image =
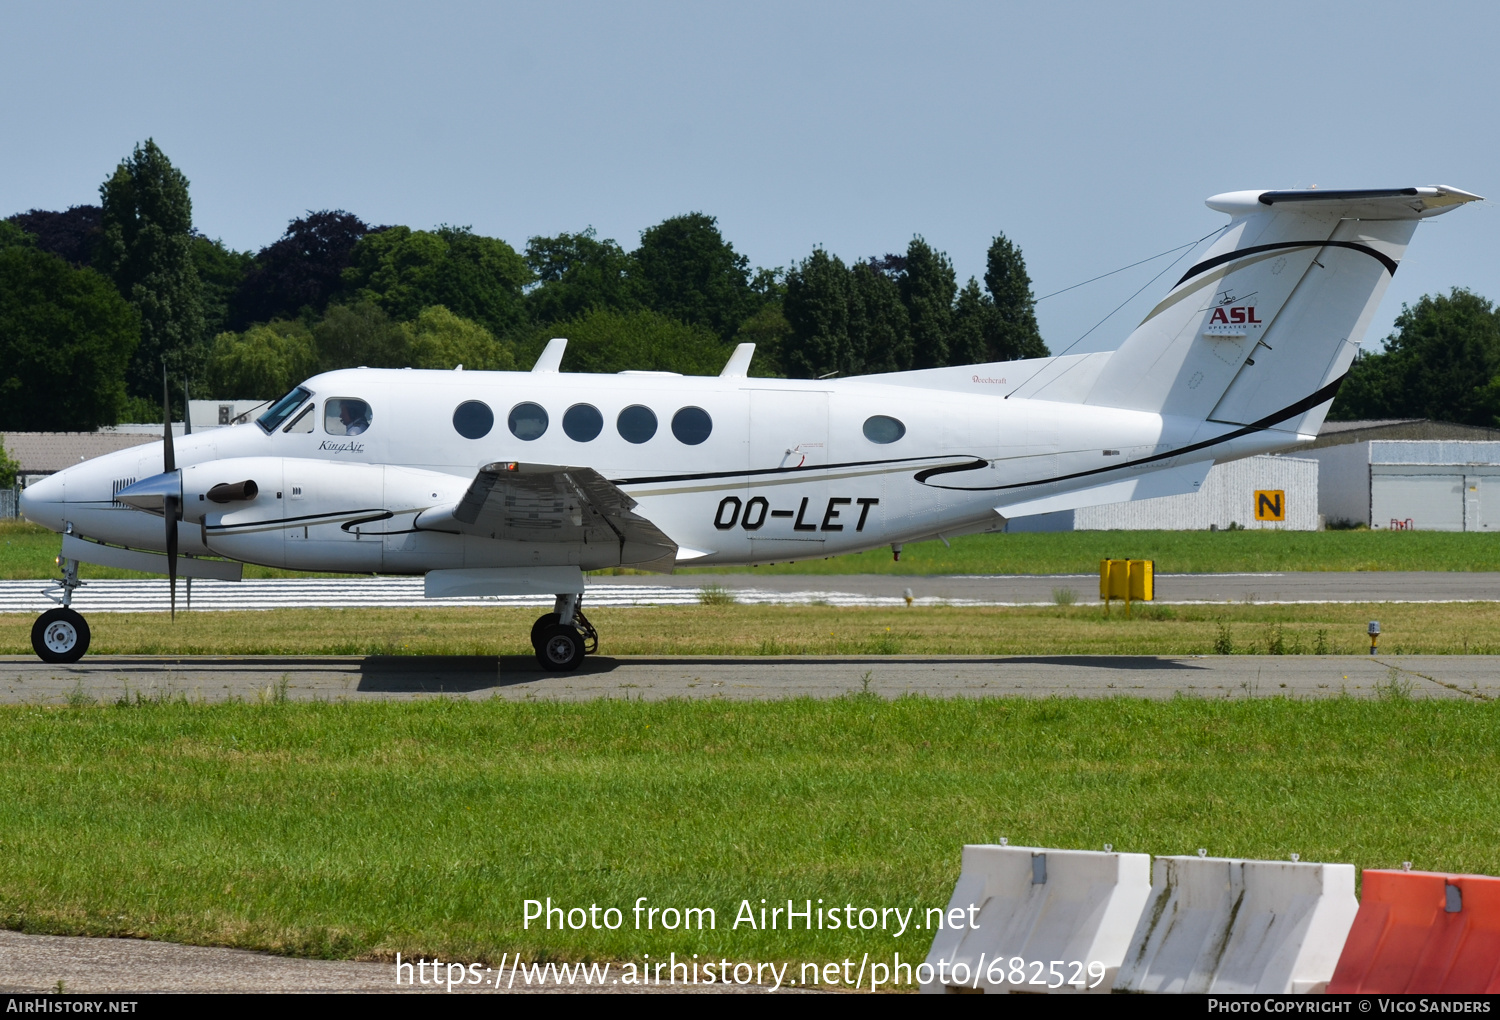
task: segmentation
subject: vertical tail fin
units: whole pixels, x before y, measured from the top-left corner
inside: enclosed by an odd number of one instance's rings
[[[1428,218],[1479,197],[1451,187],[1366,191],[1238,192],[1211,197],[1206,204],[1234,218],[1225,232],[1144,319],[1103,368],[1084,402],[1243,425],[1257,424],[1297,432],[1316,432],[1420,219]]]

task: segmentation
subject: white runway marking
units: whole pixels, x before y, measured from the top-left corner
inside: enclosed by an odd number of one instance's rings
[[[321,608],[490,607],[551,607],[551,596],[515,596],[430,600],[423,597],[423,578],[377,577],[372,578],[268,579],[233,582],[198,579],[193,582],[191,607],[192,611],[227,611],[317,607]],[[105,580],[88,581],[74,596],[73,607],[84,613],[165,612],[171,607],[167,580]],[[587,608],[698,604],[701,586],[589,584],[586,591]],[[811,604],[823,602],[839,606],[905,606],[904,598],[819,590],[789,591],[735,588],[732,596],[742,604]],[[48,582],[32,581],[0,581],[0,612],[40,613],[54,606],[42,593]],[[1008,605],[1019,604],[970,599],[944,599],[929,597],[914,600],[918,605]],[[177,609],[187,609],[186,585],[178,582]]]

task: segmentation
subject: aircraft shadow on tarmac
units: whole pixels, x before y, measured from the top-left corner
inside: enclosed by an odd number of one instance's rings
[[[360,661],[358,691],[372,693],[464,693],[549,680],[564,682],[571,678],[610,673],[621,667],[763,666],[868,666],[893,665],[1032,666],[1040,665],[1118,670],[1203,670],[1206,666],[1151,656],[1049,656],[893,658],[877,656],[855,657],[801,657],[746,656],[634,658],[624,661],[608,656],[589,656],[577,670],[566,674],[542,671],[532,656],[369,656]]]

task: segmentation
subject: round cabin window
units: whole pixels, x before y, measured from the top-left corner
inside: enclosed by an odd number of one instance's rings
[[[517,405],[511,410],[508,421],[509,428],[513,435],[524,441],[531,441],[541,437],[546,432],[549,422],[547,412],[539,405],[529,402],[524,402]]]
[[[622,438],[633,444],[642,444],[650,440],[656,433],[658,426],[657,417],[651,409],[641,405],[631,405],[620,412],[617,421],[617,429]]]
[[[455,430],[466,439],[477,440],[487,435],[493,427],[494,415],[491,409],[483,402],[471,400],[461,404],[456,408],[452,419]]]
[[[685,445],[697,445],[706,441],[712,430],[712,420],[709,414],[701,408],[692,406],[680,409],[673,417],[671,425],[674,436]]]
[[[563,430],[568,437],[578,442],[589,442],[596,438],[603,429],[603,416],[597,408],[588,404],[575,404],[565,412],[562,424]]]

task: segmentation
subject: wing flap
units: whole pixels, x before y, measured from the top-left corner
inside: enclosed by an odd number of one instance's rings
[[[586,545],[617,544],[622,566],[670,573],[675,564],[677,545],[649,520],[635,513],[636,501],[591,468],[499,462],[482,467],[458,503],[426,511],[415,521],[418,529],[453,532],[498,540],[573,543]]]

